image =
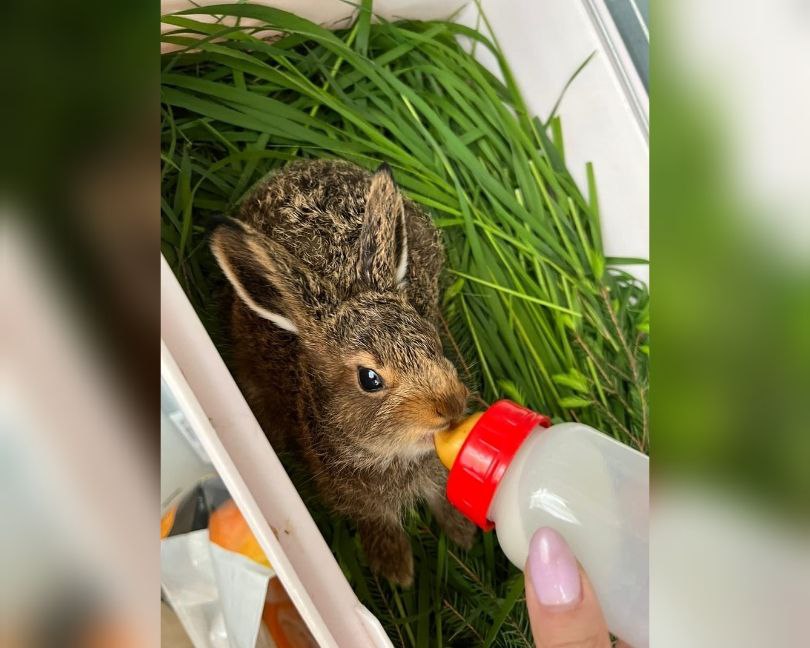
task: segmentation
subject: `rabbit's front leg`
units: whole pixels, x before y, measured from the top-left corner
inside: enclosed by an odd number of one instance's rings
[[[469,549],[472,545],[477,527],[452,506],[446,497],[447,471],[437,460],[433,468],[433,474],[425,493],[426,500],[438,523],[449,539],[464,549]]]
[[[364,552],[370,567],[372,571],[403,587],[410,587],[413,581],[413,559],[411,545],[408,537],[399,521],[385,518],[358,521],[358,528]]]

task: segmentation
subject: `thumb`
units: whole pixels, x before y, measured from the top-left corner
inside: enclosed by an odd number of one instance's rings
[[[527,603],[533,635],[538,648],[610,648],[611,642],[602,612],[586,574],[581,568],[562,536],[551,528],[541,528],[532,536],[525,570]]]

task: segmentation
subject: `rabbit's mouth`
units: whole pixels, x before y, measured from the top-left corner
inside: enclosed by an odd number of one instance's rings
[[[405,446],[401,446],[400,453],[407,456],[412,455],[420,455],[433,450],[435,446],[434,442],[434,438],[436,434],[448,428],[448,425],[437,425],[433,426],[420,426],[417,428],[412,428],[406,436]]]
[[[426,440],[431,442],[435,434],[445,431],[451,427],[451,421],[445,421],[441,423],[430,425],[421,425],[419,428],[419,441]]]
[[[425,429],[427,434],[431,436],[436,433],[445,431],[449,429],[452,425],[452,421],[444,421],[442,423],[426,427]]]
[[[417,442],[419,446],[426,446],[432,448],[434,445],[434,439],[436,434],[446,431],[451,427],[451,423],[447,422],[439,425],[429,426],[423,428]]]

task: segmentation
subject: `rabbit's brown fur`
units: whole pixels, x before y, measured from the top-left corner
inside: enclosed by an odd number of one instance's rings
[[[439,278],[444,256],[439,234],[425,213],[400,195],[386,166],[373,175],[347,162],[321,161],[296,163],[262,183],[240,207],[239,220],[219,227],[211,238],[214,254],[235,289],[230,318],[234,371],[249,402],[275,447],[294,449],[307,462],[323,498],[334,510],[356,520],[367,559],[374,570],[403,585],[411,584],[413,571],[410,544],[400,522],[404,510],[426,499],[451,539],[467,547],[475,528],[449,505],[444,495],[447,474],[432,450],[432,433],[451,424],[464,413],[468,392],[443,354],[437,330]],[[358,383],[358,366],[372,369],[384,380],[384,389],[369,393]]]

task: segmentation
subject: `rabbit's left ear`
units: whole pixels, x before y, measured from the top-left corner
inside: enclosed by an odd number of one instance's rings
[[[211,239],[211,249],[220,267],[241,300],[257,315],[283,329],[298,334],[305,334],[313,328],[324,312],[333,306],[334,288],[324,280],[313,274],[280,244],[264,236],[243,222],[227,218],[213,233]]]
[[[390,169],[387,164],[382,164],[373,175],[368,194],[366,198],[365,219],[360,238],[360,250],[358,262],[358,270],[359,278],[370,287],[380,290],[387,290],[404,286],[407,273],[407,262],[408,252],[404,205],[402,197],[393,179]]]

